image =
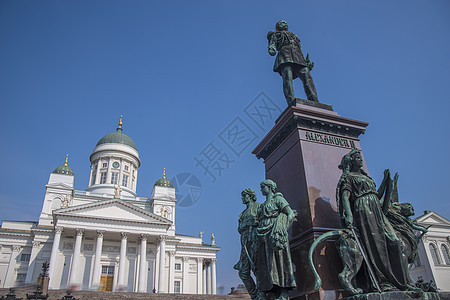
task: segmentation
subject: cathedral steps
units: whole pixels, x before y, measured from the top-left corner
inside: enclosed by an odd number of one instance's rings
[[[85,300],[118,300],[122,299],[137,300],[141,299],[156,300],[219,300],[234,299],[238,298],[243,299],[250,299],[249,295],[238,295],[234,296],[230,295],[214,295],[174,294],[164,294],[142,293],[120,292],[111,292],[89,291],[73,291],[72,294],[76,299]],[[60,299],[66,295],[66,290],[51,290],[48,292],[49,296],[48,300],[55,300]],[[33,294],[33,288],[18,288],[14,290],[16,297],[26,299],[26,293]],[[2,288],[0,291],[0,297],[9,293],[9,289]]]

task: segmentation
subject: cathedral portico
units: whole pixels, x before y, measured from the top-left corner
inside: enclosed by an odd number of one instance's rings
[[[112,273],[113,281],[112,287],[114,290],[127,288],[130,281],[135,282],[131,291],[147,292],[148,288],[148,270],[154,270],[158,263],[160,270],[158,277],[159,285],[158,292],[175,292],[176,259],[176,250],[166,250],[167,236],[158,234],[121,232],[105,230],[91,230],[84,228],[76,228],[57,226],[55,232],[54,250],[51,255],[50,260],[54,266],[64,264],[67,271],[63,270],[61,274],[55,274],[54,268],[50,268],[52,288],[60,282],[64,282],[63,277],[65,273],[69,273],[68,287],[83,288],[83,282],[89,281],[89,288],[98,288],[101,284],[104,266],[115,269]],[[184,260],[183,278],[187,278],[190,257],[179,257]],[[177,239],[171,239],[169,248],[176,249]],[[167,266],[165,259],[166,255],[170,258]],[[156,257],[157,252],[165,254]],[[169,280],[166,280],[165,276],[169,274]],[[87,271],[86,265],[91,265]]]

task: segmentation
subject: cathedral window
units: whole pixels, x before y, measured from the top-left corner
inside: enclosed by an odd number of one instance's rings
[[[175,270],[181,270],[181,264],[179,263],[175,263]]]
[[[122,186],[127,187],[128,177],[128,175],[123,175],[122,184]]]
[[[96,180],[96,172],[93,171],[91,185],[94,185]]]
[[[63,242],[63,247],[61,247],[65,250],[73,250],[74,245],[73,242]]]
[[[103,163],[102,166],[103,168],[107,168],[107,163]]]
[[[84,244],[83,247],[83,251],[93,251],[93,244]]]
[[[17,275],[17,279],[15,279],[19,282],[24,282],[26,278],[26,273],[18,273]]]
[[[30,260],[30,254],[21,254],[21,258],[20,261],[26,262]]]
[[[174,281],[174,293],[181,293],[181,281]]]
[[[107,173],[105,172],[100,173],[101,177],[100,178],[100,184],[102,184],[106,183],[106,177]]]
[[[129,167],[128,166],[124,166],[124,170],[127,171],[129,170]]]
[[[111,175],[111,184],[117,184],[118,180],[118,177],[119,173],[115,172],[114,171]]]
[[[441,247],[441,249],[444,259],[446,265],[450,265],[450,256],[448,247],[446,245],[442,244]]]
[[[429,244],[429,248],[432,258],[433,261],[435,265],[439,265],[440,264],[438,255],[436,246],[433,244]]]

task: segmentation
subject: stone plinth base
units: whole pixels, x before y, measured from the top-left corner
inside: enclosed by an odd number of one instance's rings
[[[412,292],[387,292],[383,293],[372,293],[360,295],[351,296],[343,299],[348,300],[450,300],[450,293],[437,293],[427,292],[420,296]]]

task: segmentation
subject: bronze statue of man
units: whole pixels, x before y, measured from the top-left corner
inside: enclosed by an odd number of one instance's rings
[[[276,23],[276,31],[270,31],[267,36],[268,42],[268,51],[271,56],[274,56],[278,50],[278,54],[276,57],[273,70],[281,75],[283,79],[283,89],[288,105],[291,105],[295,99],[292,80],[298,78],[302,80],[304,89],[308,100],[318,102],[317,92],[310,72],[314,64],[308,62],[308,56],[306,61],[301,50],[300,40],[296,34],[288,31],[288,26],[286,21],[282,20]]]
[[[240,214],[239,218],[238,231],[241,235],[241,252],[239,261],[233,268],[239,271],[239,275],[251,297],[253,300],[258,299],[258,290],[253,279],[252,278],[250,273],[255,270],[256,255],[258,246],[257,235],[257,214],[260,203],[256,203],[256,194],[254,190],[247,188],[241,192],[242,202],[248,207]]]

